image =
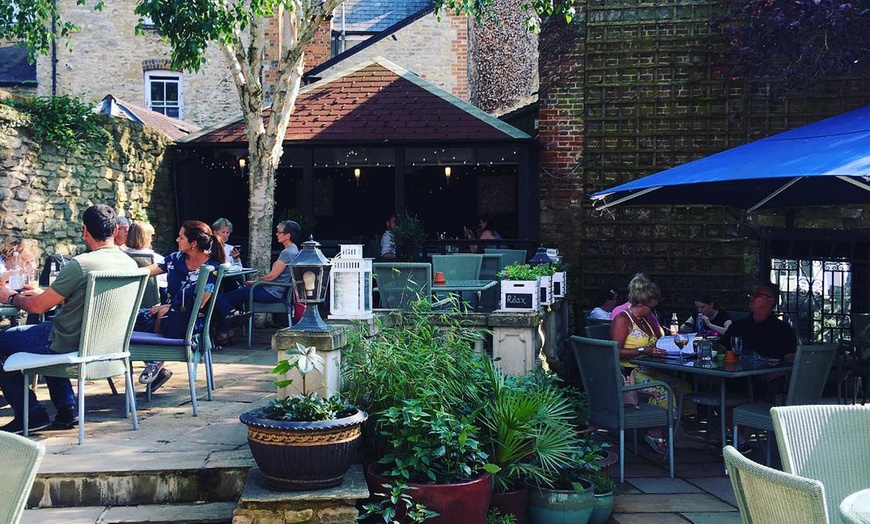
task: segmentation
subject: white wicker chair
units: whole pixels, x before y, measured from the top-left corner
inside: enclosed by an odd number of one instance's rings
[[[821,482],[776,470],[757,463],[745,457],[730,445],[722,449],[726,465],[744,523],[781,524],[801,523],[824,524],[829,522],[826,509],[825,496],[825,489]]]
[[[5,480],[0,485],[0,522],[7,524],[15,524],[19,523],[23,514],[36,474],[45,452],[44,446],[23,437],[9,433],[0,432],[0,469],[3,473]]]

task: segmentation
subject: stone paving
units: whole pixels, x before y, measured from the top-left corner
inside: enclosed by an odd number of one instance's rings
[[[40,432],[32,438],[45,444],[48,450],[30,500],[44,506],[61,499],[58,486],[76,475],[94,478],[120,476],[122,480],[116,487],[109,482],[89,489],[98,491],[99,504],[81,503],[79,508],[28,509],[22,522],[31,524],[53,522],[139,522],[136,518],[124,516],[134,510],[132,506],[123,507],[122,490],[132,490],[131,479],[123,480],[124,474],[166,471],[193,471],[190,482],[195,482],[204,469],[241,471],[241,480],[230,476],[221,480],[226,490],[239,489],[245,471],[254,464],[247,447],[244,427],[238,420],[239,413],[274,397],[273,376],[267,373],[277,358],[269,348],[269,332],[260,332],[251,351],[239,343],[213,355],[217,387],[213,401],[200,399],[200,416],[192,418],[184,364],[167,363],[174,375],[170,382],[154,395],[152,402],[145,402],[143,393],[138,394],[140,429],[133,432],[129,420],[123,418],[122,397],[110,395],[105,381],[98,381],[89,386],[86,443],[80,447],[76,443],[76,430]],[[704,451],[703,438],[687,433],[678,441],[676,479],[668,478],[667,465],[640,440],[638,454],[631,452],[632,439],[627,434],[626,481],[619,489],[612,521],[621,524],[693,523],[704,524],[741,522],[732,491],[719,454]],[[143,496],[162,504],[173,504],[174,493],[186,489],[181,480],[174,480],[141,489]],[[185,511],[182,506],[174,506],[175,518],[158,519],[159,512],[148,513],[154,521],[181,522],[176,513]],[[12,411],[8,407],[0,409],[0,424],[8,421]],[[219,503],[222,512],[229,512],[234,506],[224,501]],[[40,385],[39,398],[47,400],[47,389]],[[763,461],[763,452],[757,449],[751,457]],[[198,392],[204,397],[204,379],[200,378]],[[70,491],[88,491],[83,484]],[[188,511],[194,512],[197,505],[189,505]],[[189,522],[206,522],[194,518]]]

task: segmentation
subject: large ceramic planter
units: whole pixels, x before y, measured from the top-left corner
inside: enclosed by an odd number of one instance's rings
[[[490,504],[492,479],[489,473],[484,474],[467,482],[451,484],[431,484],[408,482],[409,486],[413,488],[409,493],[415,503],[423,504],[427,509],[437,512],[440,516],[426,521],[429,524],[483,524]],[[378,472],[378,463],[371,463],[366,470],[366,478],[371,494],[384,491],[382,485],[386,483],[393,483],[389,478],[381,476]],[[398,520],[404,515],[397,514]]]
[[[589,520],[589,524],[606,524],[613,510],[614,504],[614,492],[602,494],[594,494],[593,509],[591,516]]]
[[[355,457],[361,434],[361,425],[368,417],[366,412],[359,410],[351,416],[329,421],[307,422],[277,421],[265,418],[262,408],[243,413],[239,418],[248,428],[248,443],[255,460],[263,475],[266,488],[282,490],[312,490],[329,488],[341,484],[346,473]]]
[[[520,488],[505,492],[493,492],[490,507],[498,510],[501,515],[514,515],[516,524],[524,524],[528,521],[527,517],[528,509],[528,486],[524,485]]]
[[[594,505],[594,500],[592,484],[588,481],[580,480],[584,487],[584,491],[579,493],[573,490],[553,490],[539,487],[533,484],[529,484],[529,516],[532,524],[586,524],[591,516]]]

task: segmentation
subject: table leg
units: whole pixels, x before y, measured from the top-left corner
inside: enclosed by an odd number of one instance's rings
[[[683,409],[683,399],[685,388],[680,386],[680,392],[678,396],[676,415],[676,419],[674,427],[674,441],[679,438],[680,434],[679,431],[679,427],[681,422]],[[685,385],[687,377],[687,374],[683,374],[679,375],[679,378]]]
[[[721,445],[723,448],[727,444],[726,440],[727,436],[726,425],[726,394],[725,379],[720,377],[720,415]]]

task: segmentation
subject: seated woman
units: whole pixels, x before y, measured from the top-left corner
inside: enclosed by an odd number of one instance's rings
[[[144,222],[134,221],[129,227],[128,233],[125,242],[128,248],[126,252],[130,255],[150,255],[156,264],[164,263],[164,257],[153,250],[152,245],[153,237],[155,232],[153,227],[150,223]],[[161,297],[166,297],[167,278],[164,274],[157,276],[157,281]]]
[[[299,249],[295,241],[301,233],[301,227],[296,221],[286,220],[278,224],[276,228],[276,238],[284,247],[278,258],[273,264],[271,270],[259,280],[263,281],[287,283],[291,282],[289,263],[298,254]],[[220,328],[220,332],[215,340],[216,344],[221,345],[229,343],[234,335],[226,326],[232,321],[235,314],[243,310],[248,301],[251,287],[254,282],[250,281],[244,286],[221,295],[217,307],[223,318]],[[253,300],[256,302],[279,303],[286,300],[286,294],[290,288],[278,286],[261,285],[254,288]]]
[[[618,293],[613,289],[608,288],[600,291],[597,302],[598,306],[591,310],[588,315],[589,318],[603,320],[610,320],[610,313],[618,305]]]
[[[687,333],[694,333],[698,331],[699,327],[703,330],[705,336],[720,336],[725,333],[733,321],[727,313],[719,309],[719,307],[712,299],[709,294],[703,293],[698,293],[694,301],[694,304],[698,314],[688,318],[680,327],[680,332]]]
[[[15,257],[15,253],[18,253],[18,260],[19,268],[30,280],[35,277],[36,269],[39,263],[39,249],[37,240],[28,238],[17,238],[8,241],[0,247],[0,280],[5,281],[9,281],[9,272],[14,264]]]
[[[156,305],[148,309],[137,321],[136,329],[140,331],[152,331],[171,338],[184,338],[191,314],[202,308],[215,290],[217,271],[211,271],[201,303],[192,308],[200,268],[206,264],[216,268],[225,261],[225,256],[222,242],[212,231],[208,225],[200,221],[188,220],[183,223],[177,238],[178,251],[167,256],[162,262],[153,264],[149,269],[152,276],[167,274],[167,297],[163,304]],[[163,361],[148,362],[139,379],[139,383],[150,384],[152,392],[164,384],[173,374],[163,367]]]
[[[660,381],[668,383],[677,395],[682,387],[688,394],[688,387],[685,383],[657,370],[641,368],[628,361],[644,354],[663,355],[666,351],[656,348],[656,341],[664,334],[661,327],[655,328],[646,318],[658,304],[661,294],[657,285],[645,277],[639,280],[636,276],[628,297],[630,305],[615,317],[611,326],[611,339],[617,341],[623,376],[628,377],[634,370],[637,384],[652,381]],[[656,453],[663,454],[667,453],[667,443],[663,435],[663,427],[649,429],[643,438]],[[667,390],[660,385],[640,390],[649,396],[649,402],[665,409],[668,403]],[[671,400],[676,410],[676,398]]]

